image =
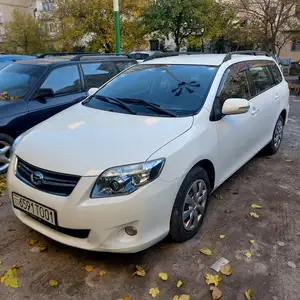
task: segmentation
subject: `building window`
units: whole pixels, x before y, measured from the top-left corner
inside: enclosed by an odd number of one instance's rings
[[[300,42],[299,40],[295,40],[292,42],[291,51],[296,52],[300,52]]]
[[[2,8],[0,8],[0,24],[3,24],[4,22],[3,17]]]

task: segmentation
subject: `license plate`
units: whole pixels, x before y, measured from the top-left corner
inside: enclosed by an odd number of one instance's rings
[[[12,194],[13,206],[18,209],[31,215],[36,218],[47,222],[51,224],[56,226],[57,225],[56,220],[56,212],[52,209],[34,201],[26,198],[20,195],[13,193]]]

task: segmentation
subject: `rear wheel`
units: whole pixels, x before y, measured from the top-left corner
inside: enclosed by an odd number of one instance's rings
[[[13,138],[8,135],[0,133],[0,175],[6,173],[8,169],[11,158],[12,152],[12,147],[14,140]]]
[[[283,136],[284,121],[282,116],[279,116],[274,129],[273,136],[271,141],[262,151],[263,154],[266,155],[272,155],[278,152],[279,149],[282,142]]]
[[[175,201],[171,217],[170,230],[170,234],[173,240],[180,242],[182,242],[191,238],[199,231],[205,215],[210,191],[210,185],[207,173],[203,168],[197,166],[190,171],[184,180],[181,186]]]

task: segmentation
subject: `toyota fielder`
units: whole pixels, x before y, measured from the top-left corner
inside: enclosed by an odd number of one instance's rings
[[[206,212],[209,194],[261,150],[268,155],[276,153],[280,146],[289,110],[289,93],[288,86],[274,59],[259,53],[252,52],[211,55],[183,55],[151,59],[128,69],[105,84],[95,93],[82,102],[66,110],[26,132],[15,141],[13,155],[8,174],[8,186],[14,212],[23,223],[51,238],[65,244],[89,250],[116,252],[137,252],[154,244],[169,234],[176,241],[184,241],[192,237],[198,232]]]

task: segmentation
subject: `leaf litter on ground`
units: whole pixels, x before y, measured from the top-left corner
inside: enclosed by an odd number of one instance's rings
[[[58,286],[58,282],[56,280],[52,279],[50,280],[49,281],[49,286],[55,288],[59,287]]]
[[[176,285],[179,289],[183,284],[184,283],[180,280],[179,280]]]
[[[214,275],[207,273],[206,272],[205,279],[206,277],[206,282],[208,285],[213,284],[216,286],[218,286],[220,281],[222,280],[220,276],[218,275]]]
[[[163,272],[160,272],[158,275],[160,279],[164,281],[168,280],[168,274]]]
[[[1,282],[4,286],[12,288],[18,288],[18,279],[19,278],[15,277],[17,270],[21,268],[23,266],[19,264],[15,264],[12,268],[7,270],[1,278]]]
[[[211,250],[208,248],[203,248],[199,250],[202,254],[209,256],[211,256],[213,254],[212,250]]]
[[[245,296],[247,300],[251,300],[251,290],[249,287],[245,293]]]
[[[141,277],[144,277],[146,273],[142,266],[138,265],[136,265],[136,270],[133,274],[133,275],[137,275]]]
[[[219,271],[225,266],[230,263],[230,261],[223,257],[222,257],[218,259],[210,268],[217,272],[221,272]]]
[[[220,270],[221,274],[228,276],[230,276],[232,274],[232,270],[230,264],[228,264],[225,266]]]
[[[190,295],[184,294],[179,296],[177,295],[176,294],[173,298],[173,300],[190,300]]]
[[[213,300],[217,300],[221,298],[222,297],[222,293],[220,289],[219,288],[215,286],[211,286],[210,289],[212,292],[212,298]]]
[[[262,206],[255,204],[251,204],[251,207],[255,209],[261,209],[262,207]]]
[[[259,218],[259,215],[255,212],[250,212],[249,215],[254,218]]]
[[[149,293],[149,295],[153,296],[151,297],[156,297],[159,293],[159,288],[157,287],[155,288],[150,288]]]

